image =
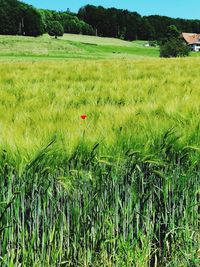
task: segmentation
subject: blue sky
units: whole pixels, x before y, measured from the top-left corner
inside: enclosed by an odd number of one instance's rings
[[[200,19],[200,0],[140,0],[96,0],[92,1],[88,0],[22,0],[25,2],[39,8],[44,8],[56,10],[67,10],[68,7],[72,12],[77,12],[80,7],[86,5],[86,4],[101,5],[105,7],[114,7],[118,8],[127,9],[131,11],[136,11],[142,15],[150,15],[154,14],[163,15],[174,17],[188,18],[191,19]]]

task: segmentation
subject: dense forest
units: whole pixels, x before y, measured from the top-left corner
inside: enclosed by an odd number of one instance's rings
[[[114,8],[110,8],[106,9],[101,6],[96,7],[91,5],[88,5],[81,8],[78,13],[78,17],[86,22],[90,25],[97,30],[98,35],[103,36],[107,36],[121,38],[127,40],[134,40],[138,39],[145,40],[159,40],[166,37],[167,30],[169,25],[175,25],[180,31],[187,32],[193,32],[200,33],[200,20],[191,20],[176,18],[177,19],[164,16],[155,15],[149,16],[142,16],[136,12],[130,12],[127,10],[122,10]]]
[[[11,35],[22,34],[32,36],[36,36],[40,35],[45,32],[44,26],[42,23],[41,16],[38,10],[34,8],[33,7],[20,2],[16,0],[0,0],[0,34]]]
[[[145,40],[161,40],[166,37],[168,26],[175,25],[180,31],[189,32],[193,32],[200,33],[200,20],[190,20],[156,15],[148,16],[142,16],[136,12],[131,12],[127,10],[123,10],[114,8],[109,8],[107,9],[100,6],[87,5],[79,9],[78,14],[72,13],[68,10],[64,12],[37,9],[31,6],[16,0],[0,0],[0,34],[36,36],[40,35],[46,32],[48,22],[57,21],[62,25],[65,33],[71,33],[93,35],[120,38],[126,40],[134,40],[138,39]]]

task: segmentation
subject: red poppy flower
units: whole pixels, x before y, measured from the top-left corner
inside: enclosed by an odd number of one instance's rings
[[[87,117],[87,115],[83,114],[82,116],[81,114],[81,119],[85,120]]]

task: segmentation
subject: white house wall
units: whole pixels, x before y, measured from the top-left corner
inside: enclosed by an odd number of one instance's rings
[[[192,50],[196,52],[199,52],[200,50],[200,45],[192,45]]]

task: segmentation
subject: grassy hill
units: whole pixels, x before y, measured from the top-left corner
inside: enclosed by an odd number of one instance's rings
[[[106,38],[90,36],[86,36],[70,34],[66,34],[62,37],[57,40],[47,35],[45,35],[36,38],[32,37],[10,36],[0,36],[0,60],[21,59],[21,60],[30,58],[33,59],[59,59],[82,58],[91,58],[95,59],[108,58],[131,58],[158,57],[159,53],[158,48],[148,48],[143,45],[147,42],[129,42],[121,40],[114,38]]]
[[[121,58],[126,59],[130,58],[131,59],[158,58],[159,56],[159,47],[146,47],[147,42],[138,40],[131,42],[125,41],[115,38],[107,38],[101,37],[70,34],[66,34],[58,39],[52,38],[46,34],[39,37],[7,36],[0,36],[0,61],[9,60],[52,60],[80,59],[119,59]],[[200,53],[191,52],[190,56],[195,57],[199,57]]]

